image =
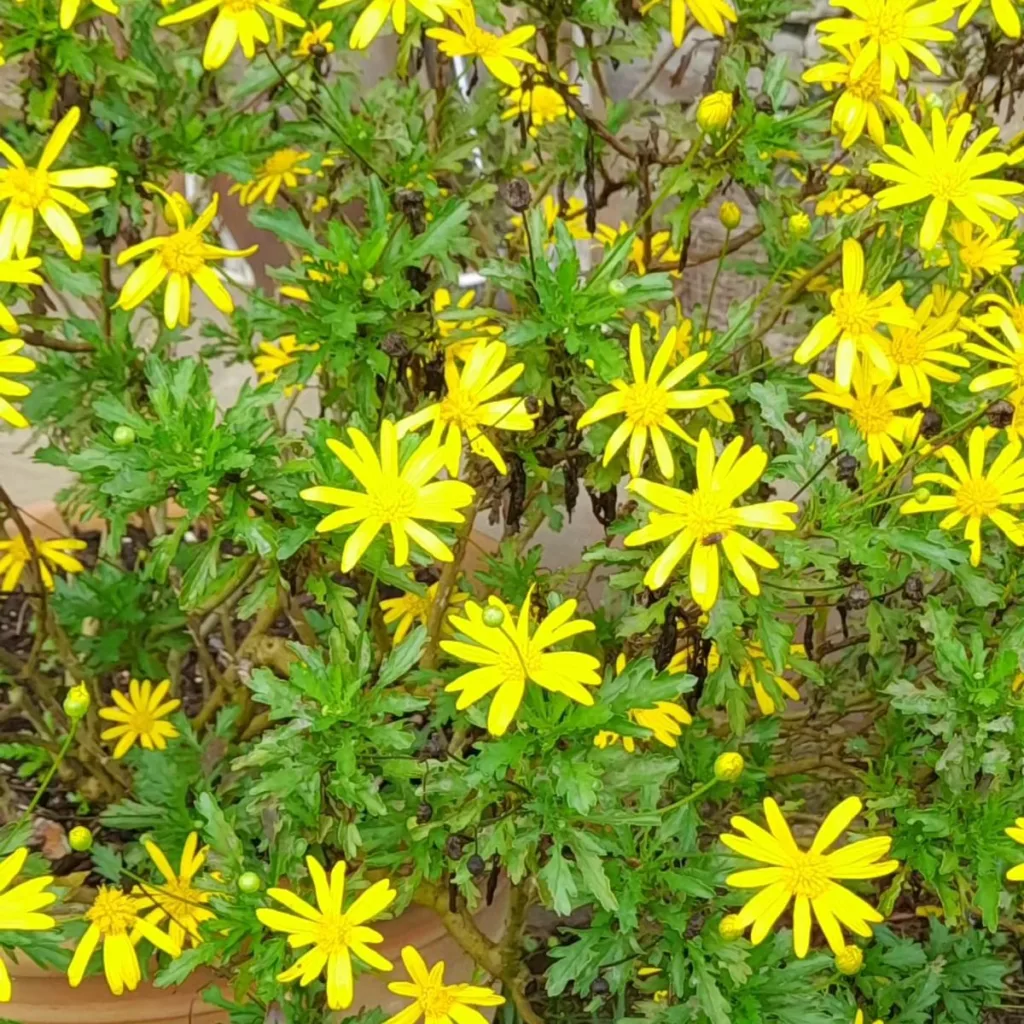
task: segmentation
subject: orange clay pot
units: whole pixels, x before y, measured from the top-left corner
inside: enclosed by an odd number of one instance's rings
[[[22,1024],[224,1024],[227,1015],[202,999],[201,991],[219,980],[211,971],[198,969],[181,987],[158,989],[144,981],[136,990],[116,997],[111,994],[101,973],[88,975],[76,990],[70,987],[65,976],[42,969],[22,956],[17,963],[5,959],[12,977],[12,1002],[0,1005],[0,1020],[10,1020]],[[407,980],[399,953],[404,945],[415,945],[429,966],[439,960],[445,960],[445,981],[451,983],[471,981],[474,967],[469,957],[445,931],[438,916],[430,909],[413,904],[395,920],[373,923],[384,936],[383,944],[374,948],[395,964],[395,971],[389,974],[368,971],[356,978],[354,1004],[339,1017],[378,1007],[391,1014],[408,1004],[408,1000],[387,991],[388,981]],[[475,918],[477,926],[494,941],[504,930],[508,888],[500,885],[491,906],[481,906]]]

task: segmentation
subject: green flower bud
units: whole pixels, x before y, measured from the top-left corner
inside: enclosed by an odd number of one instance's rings
[[[136,441],[136,434],[133,428],[124,424],[120,424],[114,429],[113,436],[114,443],[120,446],[130,446]]]
[[[742,936],[745,928],[738,914],[731,914],[722,918],[718,927],[719,933],[721,937],[727,940],[734,940]]]
[[[729,201],[723,203],[719,209],[719,219],[723,226],[728,230],[733,230],[739,226],[742,220],[742,212],[737,204]]]
[[[733,782],[740,778],[744,769],[745,763],[741,754],[734,752],[725,752],[718,756],[714,764],[714,775],[717,780],[725,782]]]
[[[482,617],[484,624],[491,627],[500,627],[504,621],[505,614],[501,608],[493,606],[488,606],[484,611]]]
[[[84,684],[78,684],[69,690],[63,702],[63,710],[72,721],[77,721],[84,717],[89,710],[91,699],[88,691]]]
[[[240,891],[247,894],[257,893],[261,888],[262,884],[260,877],[254,872],[248,871],[240,875],[237,881],[237,885]]]
[[[74,826],[68,834],[68,839],[71,849],[78,852],[86,852],[91,849],[93,842],[93,836],[90,830],[84,826]]]
[[[619,280],[613,280],[608,283],[607,290],[609,294],[617,298],[621,298],[626,294],[627,288],[625,284]]]
[[[801,211],[793,214],[789,217],[788,224],[790,234],[797,239],[803,239],[810,235],[812,227],[810,217],[805,213]]]
[[[914,493],[914,500],[920,503],[925,503],[930,499],[931,495],[927,487],[921,486],[916,489]]]

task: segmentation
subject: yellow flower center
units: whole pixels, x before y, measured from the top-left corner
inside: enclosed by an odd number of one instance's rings
[[[167,271],[191,276],[205,265],[204,242],[193,231],[184,230],[169,236],[159,251]]]
[[[294,169],[303,160],[303,154],[293,149],[286,149],[277,152],[266,160],[262,169],[262,175],[267,176],[281,175]]]
[[[893,328],[889,353],[893,361],[898,365],[911,366],[916,365],[924,360],[927,352],[927,347],[918,330],[911,328]]]
[[[970,179],[969,175],[965,174],[962,166],[954,161],[950,160],[943,166],[931,168],[926,180],[931,193],[934,197],[951,201],[964,198],[966,194],[965,185]],[[962,246],[961,251],[965,264],[970,265],[965,254],[971,246]],[[977,244],[974,248],[975,260],[983,258],[983,253],[979,253]]]
[[[396,523],[411,517],[417,501],[417,490],[403,479],[389,480],[371,495],[370,514],[385,524]]]
[[[195,888],[186,879],[177,878],[158,887],[160,893],[153,898],[154,904],[164,907],[172,920],[188,927],[193,919],[202,920],[207,918],[208,914],[196,905],[209,902],[209,893]]]
[[[850,292],[840,288],[831,297],[835,318],[843,333],[856,336],[871,333],[877,322],[871,307],[871,300],[868,295],[862,292]]]
[[[958,509],[966,516],[974,518],[981,518],[990,515],[1000,507],[1001,501],[1001,494],[991,481],[983,477],[971,479],[961,485],[955,495]]]
[[[338,915],[323,915],[316,930],[316,946],[325,954],[329,955],[342,952],[348,948],[351,942],[352,925],[345,914]]]
[[[869,103],[877,101],[882,96],[880,63],[876,61],[870,64],[867,70],[856,80],[849,80],[846,85],[846,91],[855,97]]]
[[[825,859],[821,854],[799,851],[791,855],[791,859],[785,867],[785,884],[794,896],[812,899],[821,897],[829,887],[830,882]]]
[[[893,412],[887,403],[883,394],[879,393],[858,398],[856,405],[850,410],[851,414],[861,434],[865,436],[879,434],[885,432],[893,418]]]
[[[727,501],[715,493],[705,493],[698,490],[691,495],[692,502],[688,517],[688,527],[696,537],[698,544],[712,544],[720,542],[733,527],[735,518],[734,512]]]
[[[461,429],[466,429],[476,425],[478,421],[477,410],[477,402],[472,392],[457,386],[449,391],[440,404],[439,414],[442,421],[448,423],[453,423]]]
[[[502,673],[502,684],[525,682],[528,676],[536,679],[541,669],[541,653],[530,650],[522,651],[518,646],[514,646],[502,653],[496,668]]]
[[[647,383],[630,385],[625,394],[625,413],[628,420],[636,426],[648,427],[659,424],[667,413],[667,393],[660,387]]]
[[[500,38],[475,26],[466,30],[466,37],[467,43],[475,55],[481,58],[503,56],[503,50],[502,43]]]
[[[238,15],[253,10],[257,7],[257,0],[222,0],[222,10],[230,14]]]
[[[869,39],[877,39],[881,47],[889,44],[900,43],[905,36],[907,29],[904,6],[884,0],[876,0],[869,8],[863,20],[868,32]]]
[[[131,730],[142,735],[151,734],[158,719],[153,716],[146,706],[133,706],[133,710],[127,724]]]
[[[428,985],[423,987],[419,996],[418,1002],[427,1020],[445,1019],[449,1011],[458,1001],[453,986],[435,985]]]
[[[135,900],[118,889],[103,887],[99,892],[93,905],[85,914],[85,919],[97,927],[104,937],[126,934],[133,928],[138,918]]]
[[[6,175],[7,181],[13,192],[12,201],[23,208],[36,209],[50,196],[48,173],[44,170],[32,168],[8,168]]]

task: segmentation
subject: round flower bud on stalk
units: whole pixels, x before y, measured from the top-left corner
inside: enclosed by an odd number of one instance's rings
[[[739,226],[742,220],[742,212],[737,204],[730,201],[721,204],[719,211],[719,219],[723,226],[728,230],[733,230]]]
[[[843,950],[835,955],[835,960],[836,966],[840,973],[849,976],[854,975],[860,971],[863,965],[863,954],[861,949],[854,945],[847,945]]]
[[[931,496],[930,492],[927,487],[921,486],[916,489],[914,493],[914,499],[919,503],[924,503],[928,501]]]
[[[115,428],[113,435],[114,443],[120,446],[128,446],[134,443],[136,439],[136,433],[129,425],[121,424]]]
[[[84,684],[78,684],[70,689],[63,702],[63,710],[72,721],[77,721],[84,717],[89,709],[91,701],[89,693]]]
[[[68,841],[72,850],[79,852],[85,852],[91,849],[93,842],[93,836],[90,830],[84,826],[74,826],[68,834]]]
[[[621,280],[614,279],[608,283],[607,289],[608,293],[614,297],[619,298],[623,297],[626,293],[627,289],[626,285]]]
[[[745,929],[741,919],[738,914],[731,914],[722,918],[718,926],[719,933],[721,937],[727,940],[733,940],[742,936]]]
[[[720,91],[716,91],[702,98],[697,108],[696,118],[699,127],[705,131],[709,131],[723,128],[730,122],[733,112],[733,102],[731,93]]]
[[[485,625],[492,627],[500,627],[504,620],[504,612],[499,607],[489,606],[483,612],[482,619]]]
[[[714,764],[714,774],[717,781],[732,782],[740,778],[744,769],[745,763],[741,754],[734,752],[725,752],[718,756]]]
[[[237,882],[237,885],[240,891],[247,894],[251,894],[259,891],[262,885],[260,877],[254,872],[248,871],[240,875]]]
[[[789,217],[788,224],[790,234],[796,239],[802,239],[808,237],[811,232],[811,221],[809,216],[803,212],[798,212],[793,214]]]

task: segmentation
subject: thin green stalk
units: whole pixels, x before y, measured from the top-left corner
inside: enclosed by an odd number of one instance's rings
[[[73,718],[68,732],[54,760],[25,811],[18,822],[19,826],[29,818],[39,803],[58,769],[68,753],[78,728],[80,719]]]

